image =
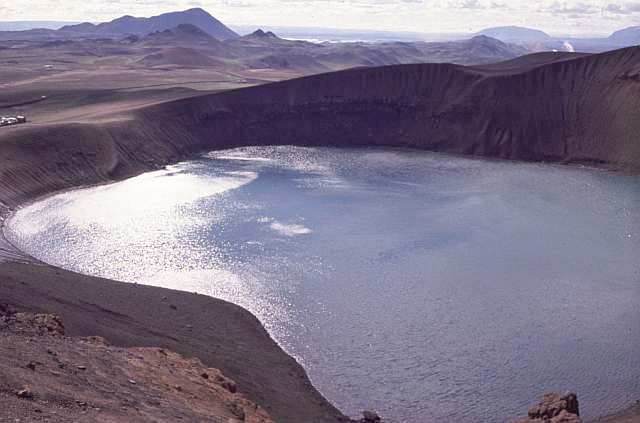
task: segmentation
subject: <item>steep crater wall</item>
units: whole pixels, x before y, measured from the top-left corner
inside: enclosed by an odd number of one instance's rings
[[[12,208],[30,198],[65,188],[119,179],[159,167],[202,151],[240,146],[287,144],[317,146],[398,146],[453,153],[513,159],[596,164],[637,171],[640,167],[640,48],[629,48],[598,55],[584,56],[536,65],[536,60],[523,61],[524,65],[469,67],[446,64],[420,64],[357,69],[308,77],[250,88],[162,103],[93,122],[34,125],[12,128],[0,134],[0,201]]]

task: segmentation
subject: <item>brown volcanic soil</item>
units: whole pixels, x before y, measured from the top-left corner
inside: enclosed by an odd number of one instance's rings
[[[273,423],[265,411],[238,393],[236,384],[215,369],[205,367],[198,358],[187,359],[175,353],[159,348],[119,348],[107,344],[103,338],[75,338],[64,336],[63,324],[55,315],[15,313],[0,310],[0,392],[0,421],[43,421],[70,422],[81,421],[104,422],[137,422],[152,421],[161,422],[192,421]]]
[[[147,286],[116,282],[77,274],[45,265],[0,262],[0,301],[23,311],[54,313],[63,318],[67,336],[99,336],[118,347],[151,347],[148,351],[151,368],[142,371],[144,375],[158,364],[157,348],[174,351],[187,358],[197,357],[206,367],[218,369],[237,383],[237,390],[264,409],[276,422],[332,422],[349,421],[313,388],[301,366],[278,347],[255,317],[240,307],[211,297]],[[36,368],[39,373],[49,371],[53,362],[45,357],[46,348],[57,349],[58,340],[40,340],[28,344],[34,348],[9,354],[9,365],[19,359],[23,360],[25,365],[31,360],[47,364]],[[0,363],[0,393],[19,388],[18,384],[30,384],[29,373],[20,371],[5,379],[5,370]],[[108,408],[116,405],[121,399],[116,392],[102,403],[81,399],[93,407]],[[98,361],[107,353],[100,345],[88,345],[92,352],[69,362],[92,357]],[[0,341],[0,356],[7,360],[6,348],[12,344],[11,340]],[[201,367],[196,360],[193,367],[172,355],[179,362],[185,364],[184,372]],[[69,341],[69,358],[74,357],[76,345],[76,341]],[[126,364],[117,361],[118,348],[112,348],[113,365]],[[31,386],[36,393],[41,386],[35,379]],[[133,370],[125,367],[119,379]],[[195,380],[187,380],[182,387],[188,393],[187,384]],[[184,397],[176,396],[173,400],[182,401]],[[7,335],[0,332],[0,340]],[[5,417],[0,411],[0,422]],[[167,370],[161,367],[153,372]],[[73,385],[73,379],[64,379]],[[81,395],[76,391],[67,394]],[[118,391],[115,387],[105,389]],[[197,407],[205,407],[201,402]]]

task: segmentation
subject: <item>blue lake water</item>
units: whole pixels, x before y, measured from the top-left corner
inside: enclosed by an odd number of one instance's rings
[[[51,264],[89,274],[203,293],[238,303],[257,315],[275,339],[302,363],[321,392],[346,413],[354,415],[363,409],[376,409],[392,422],[497,422],[524,414],[545,390],[577,390],[584,416],[591,417],[627,406],[640,398],[640,177],[559,166],[468,159],[407,150],[274,147],[222,151],[118,183],[58,194],[21,209],[9,222],[6,235],[22,249]]]

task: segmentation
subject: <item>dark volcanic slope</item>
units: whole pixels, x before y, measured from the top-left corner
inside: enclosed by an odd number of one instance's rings
[[[0,176],[0,198],[7,206],[14,206],[33,196],[73,186],[125,177],[182,158],[199,151],[244,145],[286,144],[351,146],[356,145],[404,146],[437,151],[514,159],[603,164],[618,168],[640,169],[640,48],[629,48],[599,55],[584,56],[538,65],[535,60],[524,61],[521,68],[510,66],[499,72],[496,67],[466,67],[448,64],[426,64],[357,69],[308,77],[245,89],[169,102],[102,119],[97,123],[67,123],[43,126],[33,125],[11,128],[0,133],[0,156],[3,164]],[[540,61],[550,62],[544,54]]]
[[[447,64],[411,65],[352,70],[304,78],[212,96],[206,96],[149,108],[137,114],[140,121],[179,121],[179,127],[194,127],[193,134],[204,148],[241,144],[378,145],[405,146],[440,151],[515,159],[598,163],[637,168],[640,163],[640,48],[629,48],[608,53],[559,61],[539,66],[535,63],[527,63],[518,69],[508,68],[503,72],[476,67],[470,68]]]
[[[521,72],[525,69],[531,69],[545,65],[562,61],[571,60],[590,55],[589,53],[557,52],[538,52],[513,59],[481,66],[479,69],[484,72],[491,71],[495,71],[503,74],[506,73],[516,73]]]

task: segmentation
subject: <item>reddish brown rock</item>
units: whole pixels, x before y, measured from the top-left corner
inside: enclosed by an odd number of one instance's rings
[[[529,409],[528,417],[517,421],[516,423],[581,423],[582,421],[579,415],[579,405],[577,395],[572,392],[567,392],[563,394],[553,393],[544,394],[540,403]]]
[[[153,348],[121,348],[110,345],[101,337],[65,337],[62,322],[56,316],[40,314],[12,313],[0,310],[0,379],[0,421],[40,421],[42,417],[56,421],[127,422],[222,421],[227,422],[270,423],[274,421],[264,409],[237,391],[236,383],[222,374],[218,369],[205,366],[198,358],[188,358],[168,350]],[[83,363],[72,366],[59,366],[65,363]],[[179,382],[182,389],[172,389]]]

